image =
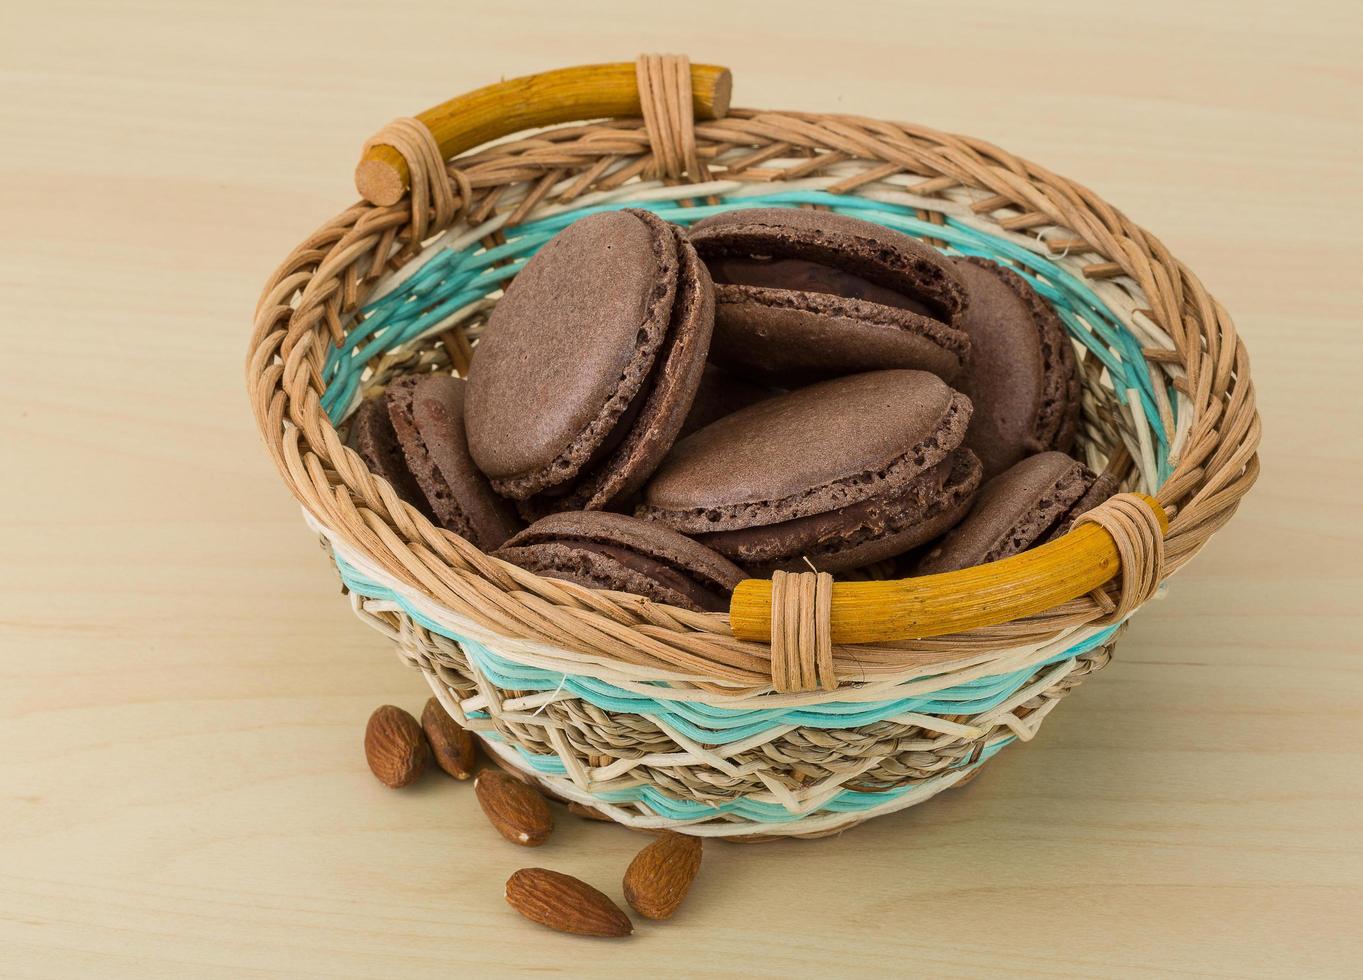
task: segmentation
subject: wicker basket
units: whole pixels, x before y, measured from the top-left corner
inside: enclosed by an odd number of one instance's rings
[[[645,56],[635,63],[568,69],[494,85],[388,127],[368,143],[356,175],[362,200],[302,242],[269,280],[258,308],[246,376],[258,424],[280,472],[334,557],[355,613],[394,641],[456,720],[476,732],[503,765],[629,826],[741,839],[832,834],[866,818],[913,805],[964,781],[1005,744],[1030,739],[1060,698],[1108,660],[1125,619],[1227,522],[1256,476],[1259,426],[1244,348],[1224,311],[1160,242],[1086,189],[981,141],[854,116],[728,109],[729,72],[676,57]],[[681,225],[726,208],[775,205],[832,208],[915,235],[953,252],[1009,260],[1057,310],[1082,352],[1082,451],[1093,468],[1122,468],[1125,490],[1064,538],[1014,558],[950,574],[895,581],[838,581],[810,574],[741,584],[728,615],[693,612],[540,577],[490,558],[408,506],[345,445],[346,420],[364,395],[400,372],[465,369],[500,287],[552,234],[593,209],[644,206]]]

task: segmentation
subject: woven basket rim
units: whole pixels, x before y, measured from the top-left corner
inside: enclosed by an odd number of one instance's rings
[[[423,242],[445,233],[454,219],[436,223],[406,200],[386,207],[358,202],[314,232],[277,268],[261,294],[247,365],[247,382],[258,425],[285,483],[316,521],[414,590],[500,634],[542,642],[622,663],[660,667],[722,689],[750,690],[770,673],[765,645],[733,639],[726,614],[688,612],[630,595],[585,589],[507,565],[424,519],[345,446],[322,405],[325,347],[342,342],[355,313],[382,283],[423,251]],[[1257,476],[1258,418],[1245,348],[1229,317],[1193,274],[1156,239],[1087,189],[984,142],[915,126],[846,115],[735,109],[725,119],[695,123],[695,140],[710,161],[747,147],[746,160],[721,172],[737,180],[788,181],[856,162],[870,179],[843,181],[842,192],[856,192],[899,175],[914,175],[913,193],[924,197],[968,189],[976,195],[973,214],[1010,232],[1041,227],[1067,232],[1068,248],[1093,253],[1148,302],[1145,316],[1173,340],[1173,349],[1152,353],[1182,385],[1193,415],[1176,467],[1155,496],[1172,517],[1164,544],[1166,573],[1178,570],[1228,520]],[[654,159],[643,120],[626,118],[563,126],[476,149],[449,162],[447,180],[466,225],[501,215],[514,225],[551,201],[561,202],[647,174]],[[929,662],[1013,647],[1102,617],[1101,603],[1085,596],[1023,620],[928,640],[835,649],[835,659],[919,671]],[[785,152],[805,161],[779,166]]]

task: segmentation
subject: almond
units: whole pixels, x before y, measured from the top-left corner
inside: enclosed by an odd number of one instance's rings
[[[670,832],[665,832],[639,852],[628,867],[623,880],[624,895],[630,906],[646,918],[658,920],[668,918],[676,911],[692,885],[701,864],[703,845],[701,838]]]
[[[429,759],[430,750],[421,727],[412,715],[400,708],[384,704],[373,712],[367,724],[364,741],[365,753],[370,769],[379,780],[389,787],[396,788],[408,785],[421,775]]]
[[[517,871],[507,880],[505,893],[508,903],[526,918],[561,932],[598,937],[623,937],[632,934],[633,926],[627,915],[606,895],[581,880],[559,872],[541,868],[525,868]]]
[[[466,780],[472,776],[476,759],[477,747],[473,736],[450,717],[437,698],[431,697],[427,702],[421,717],[421,725],[430,744],[435,760],[442,770],[457,779]]]
[[[486,769],[479,773],[474,782],[475,793],[484,812],[494,827],[509,841],[524,846],[538,846],[546,840],[553,828],[553,818],[547,802],[537,790],[497,769]]]

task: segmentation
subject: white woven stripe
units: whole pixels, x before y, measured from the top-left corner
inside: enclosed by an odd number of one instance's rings
[[[504,765],[528,773],[562,797],[588,805],[618,821],[641,829],[686,826],[691,834],[720,837],[756,834],[818,834],[919,803],[958,783],[967,773],[945,755],[992,730],[990,747],[1011,736],[1028,741],[1059,699],[1044,696],[1019,718],[1018,707],[1050,690],[1065,691],[1070,673],[1092,669],[1070,658],[1047,669],[1003,703],[962,723],[909,712],[886,722],[926,730],[921,739],[898,742],[897,751],[916,759],[921,744],[927,763],[909,762],[911,772],[942,773],[918,780],[908,792],[871,809],[848,813],[816,812],[885,757],[851,758],[814,784],[792,787],[774,776],[768,763],[757,763],[743,757],[796,731],[795,725],[774,728],[733,743],[711,747],[698,744],[661,718],[647,717],[677,748],[630,758],[600,758],[575,751],[568,738],[582,722],[569,713],[578,699],[560,689],[504,699],[472,658],[464,658],[453,641],[415,629],[399,603],[350,596],[355,612],[398,643],[403,656],[421,667],[433,691],[456,721],[483,732],[493,726],[468,714],[486,712],[503,733],[508,725],[535,728],[540,752],[546,743],[563,762],[568,775],[550,776],[534,770],[512,746],[484,740]],[[558,673],[593,677],[636,695],[738,709],[779,709],[826,702],[872,702],[930,694],[977,679],[1029,669],[1099,634],[1100,627],[1073,627],[1048,642],[969,655],[933,668],[929,676],[910,670],[870,666],[862,683],[841,688],[832,697],[821,691],[784,695],[744,690],[729,694],[695,690],[690,683],[714,678],[660,669],[645,669],[536,642],[512,639],[491,632],[394,580],[305,511],[305,518],[347,564],[394,594],[441,630],[471,639],[513,663]],[[1052,255],[1045,241],[1075,236],[1067,229],[1047,225],[1008,233],[996,221],[1018,211],[1004,208],[984,216],[970,209],[986,193],[962,187],[924,197],[913,193],[923,178],[898,173],[859,185],[857,197],[944,215],[1043,257],[1086,283],[1143,346],[1173,351],[1174,341],[1141,311],[1140,291],[1129,278],[1085,280],[1083,268],[1105,259],[1087,250]],[[792,818],[775,824],[742,818],[677,821],[648,812],[644,805],[605,805],[594,794],[659,782],[653,773],[690,773],[703,799],[713,777],[715,788],[760,780],[766,791],[745,793],[743,798],[782,806]],[[716,180],[702,185],[672,185],[647,180],[533,209],[523,220],[528,222],[593,205],[672,201],[716,194],[733,200],[780,191],[821,191],[883,165],[851,161],[825,168],[821,176],[787,181]],[[1131,391],[1125,405],[1105,405],[1103,439],[1115,438],[1127,447],[1137,467],[1139,489],[1152,490],[1156,481],[1155,455],[1141,400]],[[370,302],[399,288],[437,248],[466,248],[501,228],[530,185],[508,187],[499,203],[504,211],[475,227],[457,224],[400,269],[383,279]],[[482,299],[450,314],[422,335],[385,356],[380,365],[405,358],[430,336],[483,316],[493,300]],[[1187,442],[1194,421],[1186,394],[1173,396],[1178,424],[1169,439],[1174,457]],[[467,679],[446,664],[421,660],[440,651],[456,663],[466,662],[477,692],[461,700],[451,688],[468,693]],[[1179,366],[1149,363],[1155,385],[1184,377]],[[570,720],[567,728],[544,711],[559,704],[557,717]],[[1162,392],[1155,400],[1161,416],[1169,412]],[[780,168],[800,161],[777,159],[763,165]],[[548,196],[550,200],[573,181],[567,177]],[[393,630],[385,614],[396,613],[401,628]],[[718,158],[718,164],[742,154],[737,149]],[[654,681],[674,682],[680,686],[661,688]]]
[[[853,825],[869,818],[898,811],[922,802],[953,786],[965,775],[965,771],[955,770],[921,783],[901,796],[889,800],[882,806],[849,813],[834,813],[797,817],[789,821],[759,822],[740,818],[730,822],[716,822],[714,817],[706,817],[695,820],[673,820],[653,814],[642,814],[637,810],[618,804],[605,803],[584,792],[571,780],[543,774],[528,765],[515,749],[494,741],[484,741],[485,745],[503,766],[522,772],[546,784],[554,793],[602,812],[618,822],[640,830],[674,829],[685,826],[689,834],[716,838],[762,834],[813,834]],[[748,798],[762,802],[783,804],[787,801],[768,794],[752,794]]]
[[[642,697],[694,702],[718,707],[780,709],[830,701],[828,693],[819,691],[796,694],[755,693],[716,694],[691,688],[663,688],[643,682],[661,680],[688,683],[711,678],[639,667],[552,646],[543,643],[500,636],[438,604],[394,579],[350,548],[304,508],[304,517],[310,528],[325,537],[339,556],[366,578],[395,593],[423,617],[452,634],[474,640],[503,658],[523,665],[560,673],[593,676]],[[897,676],[868,679],[861,687],[839,689],[832,700],[853,703],[888,700],[931,694],[969,681],[1028,669],[1098,635],[1106,627],[1084,626],[1064,630],[1052,641],[974,655],[955,662],[934,667],[932,676],[923,677],[899,671]],[[375,609],[402,610],[396,603],[374,602]]]

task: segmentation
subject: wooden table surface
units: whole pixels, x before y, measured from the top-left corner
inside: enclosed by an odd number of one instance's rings
[[[79,4],[49,0],[0,12],[0,297],[0,468],[0,977],[416,977],[558,972],[573,975],[1358,975],[1363,969],[1363,797],[1359,551],[1363,544],[1359,313],[1363,16],[1355,3],[1235,3],[771,5],[734,3],[545,5],[189,3]],[[631,58],[638,50],[677,50],[734,68],[737,104],[902,117],[987,138],[1086,183],[1161,236],[1233,313],[1251,350],[1265,429],[1262,480],[1234,521],[1132,626],[1114,664],[1062,705],[1032,744],[1009,749],[970,787],[831,840],[750,847],[712,843],[694,894],[677,917],[619,944],[563,938],[520,921],[501,899],[506,875],[539,862],[593,879],[612,894],[640,836],[565,816],[550,845],[530,855],[492,835],[465,785],[432,777],[410,792],[386,791],[367,772],[359,745],[366,715],[383,701],[420,708],[425,685],[345,608],[331,570],[260,447],[243,395],[242,366],[252,307],[265,276],[294,243],[354,199],[349,177],[361,141],[383,122],[494,79],[561,65]]]

